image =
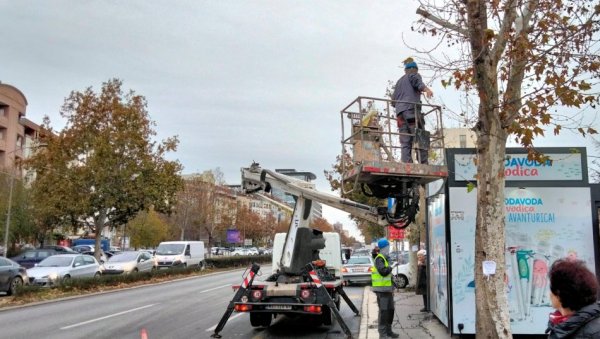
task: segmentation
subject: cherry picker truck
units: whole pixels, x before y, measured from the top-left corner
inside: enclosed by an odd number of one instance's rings
[[[382,226],[406,227],[413,221],[418,208],[418,186],[448,176],[444,164],[399,164],[394,159],[394,146],[389,137],[390,144],[385,143],[385,134],[378,118],[385,116],[374,109],[373,101],[380,100],[386,102],[389,108],[390,102],[384,99],[358,97],[355,101],[358,105],[358,112],[349,111],[351,104],[341,112],[350,119],[353,133],[349,138],[342,140],[342,145],[349,142],[354,149],[353,163],[344,170],[343,177],[345,182],[354,183],[354,189],[360,186],[364,193],[381,198],[397,198],[394,206],[389,212],[387,207],[374,207],[315,190],[313,184],[262,168],[255,162],[248,168],[242,168],[242,188],[247,193],[270,192],[272,188],[277,188],[293,196],[296,202],[289,228],[281,252],[273,251],[276,271],[264,281],[255,283],[254,279],[261,267],[255,263],[245,272],[242,284],[236,287],[236,292],[211,337],[221,338],[220,334],[233,311],[248,312],[252,326],[268,327],[274,317],[280,314],[301,314],[311,316],[323,324],[330,325],[334,316],[348,338],[352,338],[351,332],[339,313],[340,297],[344,299],[355,314],[360,314],[344,291],[342,277],[338,276],[320,259],[319,252],[325,248],[325,238],[322,232],[309,228],[313,201],[328,205]],[[370,114],[378,123],[364,120]],[[363,99],[370,102],[361,108]]]

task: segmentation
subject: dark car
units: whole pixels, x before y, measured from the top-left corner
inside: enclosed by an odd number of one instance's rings
[[[57,245],[47,245],[45,246],[39,247],[39,249],[50,249],[54,250],[58,252],[65,253],[78,253],[69,247]]]
[[[28,278],[27,273],[25,268],[21,266],[17,263],[9,259],[0,256],[0,292],[5,292],[9,295],[14,295],[19,287],[23,285],[28,283]]]
[[[32,249],[23,252],[17,256],[10,258],[14,261],[26,268],[32,268],[38,263],[50,256],[58,254],[65,254],[65,252],[60,252],[53,249]]]

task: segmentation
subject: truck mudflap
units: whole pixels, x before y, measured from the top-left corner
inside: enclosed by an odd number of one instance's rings
[[[243,282],[240,287],[235,294],[233,298],[230,302],[225,312],[211,336],[213,338],[221,338],[221,335],[219,335],[234,310],[236,301],[237,303],[250,287],[256,275],[260,269],[260,266],[254,263],[253,263],[250,270],[246,271],[243,277]]]

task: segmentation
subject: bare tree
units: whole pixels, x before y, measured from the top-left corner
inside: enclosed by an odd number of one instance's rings
[[[598,104],[598,93],[592,92],[600,73],[600,60],[598,56],[598,38],[600,7],[597,1],[583,0],[558,1],[554,0],[475,0],[445,1],[423,0],[417,12],[421,17],[412,29],[440,39],[440,45],[452,47],[444,52],[424,51],[428,65],[436,69],[436,76],[443,78],[442,84],[473,93],[478,101],[477,122],[473,128],[477,135],[477,209],[475,255],[475,268],[482,267],[482,261],[491,260],[497,262],[497,274],[485,280],[481,269],[476,269],[476,333],[479,338],[512,338],[507,302],[503,280],[505,268],[505,218],[503,206],[505,180],[504,167],[507,139],[511,137],[529,151],[530,158],[543,162],[551,159],[535,150],[534,137],[544,135],[544,127],[551,127],[556,135],[564,128],[574,126],[583,135],[597,133],[594,129],[582,124],[584,113]]]

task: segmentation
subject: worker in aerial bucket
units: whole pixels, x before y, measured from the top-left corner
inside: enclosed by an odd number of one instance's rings
[[[411,58],[407,58],[404,62],[405,73],[396,83],[392,98],[395,102],[395,109],[400,136],[401,150],[401,161],[407,163],[412,162],[412,149],[416,134],[420,134],[425,128],[425,123],[423,115],[421,113],[421,94],[425,93],[426,97],[430,98],[434,95],[430,88],[423,83],[421,76],[418,72],[418,67],[415,61]],[[421,136],[417,135],[418,149],[418,161],[423,164],[428,164],[428,155],[429,141],[428,132]]]

